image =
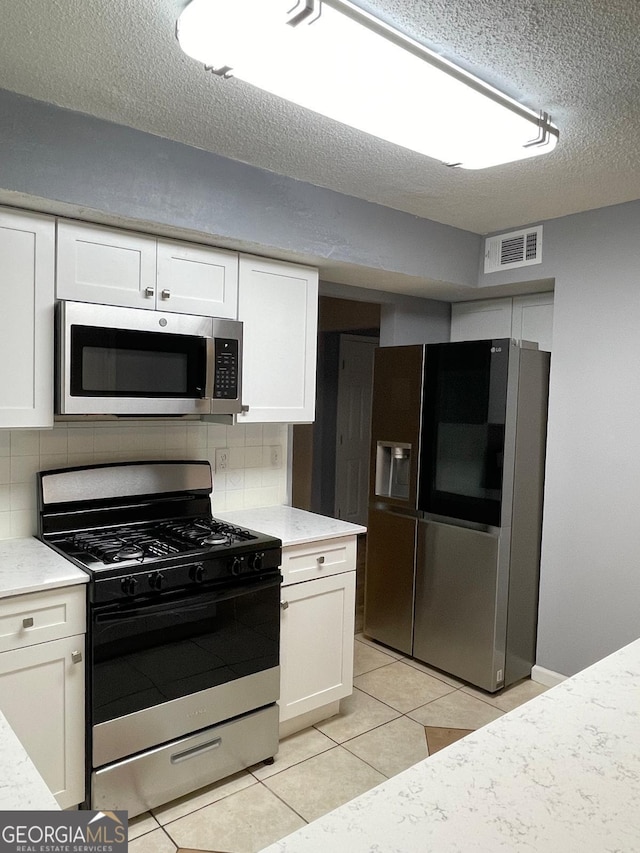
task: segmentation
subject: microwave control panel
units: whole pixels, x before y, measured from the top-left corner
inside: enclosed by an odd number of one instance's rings
[[[239,351],[239,344],[237,339],[215,338],[214,392],[214,398],[221,399],[237,399],[238,395]]]

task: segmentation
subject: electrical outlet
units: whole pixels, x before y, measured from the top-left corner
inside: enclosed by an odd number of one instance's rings
[[[276,445],[270,447],[270,463],[272,468],[280,468],[282,463],[282,450],[280,445]]]
[[[216,449],[215,458],[215,462],[216,472],[223,472],[228,470],[229,466],[229,450],[226,448],[220,448]]]

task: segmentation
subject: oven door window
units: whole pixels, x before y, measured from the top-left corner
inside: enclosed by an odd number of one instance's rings
[[[279,662],[280,577],[273,580],[239,584],[231,589],[163,597],[140,604],[113,605],[93,611],[91,636],[92,656],[92,721],[95,725],[277,666]]]
[[[71,375],[70,390],[72,396],[105,397],[203,398],[205,394],[207,365],[206,340],[202,337],[75,325],[71,329]]]

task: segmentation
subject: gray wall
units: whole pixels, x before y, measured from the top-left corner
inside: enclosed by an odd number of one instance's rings
[[[335,265],[351,266],[357,275],[365,268],[372,271],[371,279],[386,273],[413,279],[427,278],[475,288],[477,276],[478,235],[287,178],[152,135],[42,103],[0,89],[0,203],[13,204],[26,198],[25,205],[51,212],[72,212],[85,218],[207,240],[213,244],[319,265],[322,277],[335,281]]]
[[[635,202],[544,222],[543,266],[534,268],[536,277],[555,276],[554,319],[540,597],[537,665],[568,676],[640,636],[640,525],[639,521],[640,467],[640,202]]]
[[[359,287],[324,282],[320,282],[320,295],[338,298],[377,303],[381,305],[380,320],[380,346],[386,346],[443,342],[449,340],[451,313],[450,303],[428,299],[423,299]]]
[[[403,300],[398,300],[394,305],[383,305],[381,309],[380,346],[387,346],[444,342],[449,340],[451,309],[449,303],[412,299],[408,297]],[[415,305],[422,301],[422,306]]]

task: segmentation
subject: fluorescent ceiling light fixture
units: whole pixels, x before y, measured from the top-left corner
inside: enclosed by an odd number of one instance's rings
[[[192,0],[177,20],[177,37],[183,51],[223,78],[240,80],[349,126],[451,165],[477,169],[532,157],[552,151],[560,134],[545,113],[536,113],[459,68],[346,0],[233,0]]]

